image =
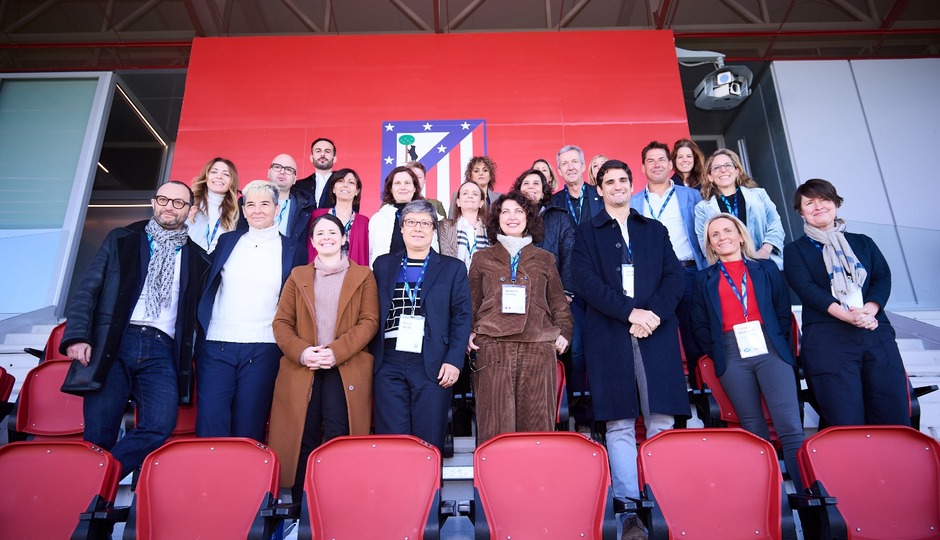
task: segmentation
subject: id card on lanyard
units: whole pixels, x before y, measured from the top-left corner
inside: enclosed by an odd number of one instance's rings
[[[630,243],[625,243],[625,247],[622,251],[623,262],[621,268],[622,288],[626,296],[635,297],[635,269],[632,257],[632,248]]]
[[[740,292],[722,263],[718,262],[719,268],[730,286],[733,293],[742,306],[746,322],[734,325],[733,330],[741,358],[748,358],[768,353],[767,345],[762,330],[760,321],[748,321],[747,292],[747,275],[746,266],[742,275]]]
[[[526,287],[515,284],[516,280],[521,250],[515,256],[511,256],[510,261],[511,284],[502,284],[502,313],[513,314],[524,314],[526,305]]]
[[[403,259],[400,274],[406,295],[411,303],[411,315],[402,314],[399,318],[399,326],[395,349],[403,352],[420,353],[422,349],[425,326],[425,317],[415,314],[417,301],[429,261],[429,255],[425,259],[418,278],[412,290],[409,284],[406,270],[407,262],[407,253]]]

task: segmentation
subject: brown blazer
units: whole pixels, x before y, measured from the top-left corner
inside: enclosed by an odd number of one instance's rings
[[[281,486],[286,487],[293,485],[304,427],[315,372],[299,364],[300,353],[318,342],[313,295],[314,268],[312,263],[294,268],[283,289],[273,323],[275,339],[283,354],[276,382],[270,420],[269,444],[278,454],[281,464]],[[328,345],[335,355],[345,391],[351,435],[368,435],[371,425],[373,356],[368,351],[369,342],[377,332],[379,322],[377,285],[370,269],[350,261],[341,289],[334,339]]]
[[[509,253],[500,243],[474,255],[469,274],[472,310],[472,329],[478,336],[496,338],[500,341],[539,342],[553,342],[560,334],[570,342],[572,334],[573,320],[552,254],[531,244],[522,249],[515,283],[526,287],[526,314],[502,314],[502,285],[511,283],[510,258]]]

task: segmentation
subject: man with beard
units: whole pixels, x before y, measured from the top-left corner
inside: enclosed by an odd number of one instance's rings
[[[193,202],[193,193],[184,183],[172,181],[160,187],[151,201],[153,213],[152,219],[115,229],[109,233],[74,295],[60,349],[73,360],[61,390],[84,397],[84,439],[111,452],[122,464],[122,477],[138,468],[146,456],[165,442],[176,425],[179,403],[192,404],[193,381],[192,361],[196,308],[209,265],[208,255],[189,238],[186,220]],[[135,401],[138,417],[137,425],[118,440],[128,399]]]
[[[310,160],[315,168],[313,174],[296,182],[296,188],[308,192],[312,201],[316,203],[315,208],[325,208],[330,207],[329,197],[325,188],[332,174],[336,158],[336,147],[332,140],[323,137],[315,139],[311,146]]]

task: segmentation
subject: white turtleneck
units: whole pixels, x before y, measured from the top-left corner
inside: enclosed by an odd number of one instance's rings
[[[520,238],[518,237],[513,237],[501,234],[497,234],[497,239],[508,252],[511,257],[516,255],[520,251],[527,245],[532,243],[532,237],[528,235]]]
[[[198,210],[189,224],[189,234],[192,239],[205,250],[210,253],[215,249],[218,239],[222,234],[231,230],[224,227],[220,223],[217,230],[216,225],[219,221],[221,214],[221,205],[224,199],[224,195],[218,194],[207,189],[205,207]]]
[[[277,225],[264,229],[250,228],[237,242],[221,271],[221,283],[217,292],[207,333],[207,340],[238,343],[275,343],[272,325],[282,284],[282,247]]]

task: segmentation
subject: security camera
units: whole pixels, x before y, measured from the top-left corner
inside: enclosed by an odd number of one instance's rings
[[[753,75],[749,69],[743,66],[724,66],[706,76],[694,91],[695,104],[698,108],[706,110],[726,110],[736,107],[750,95]]]

